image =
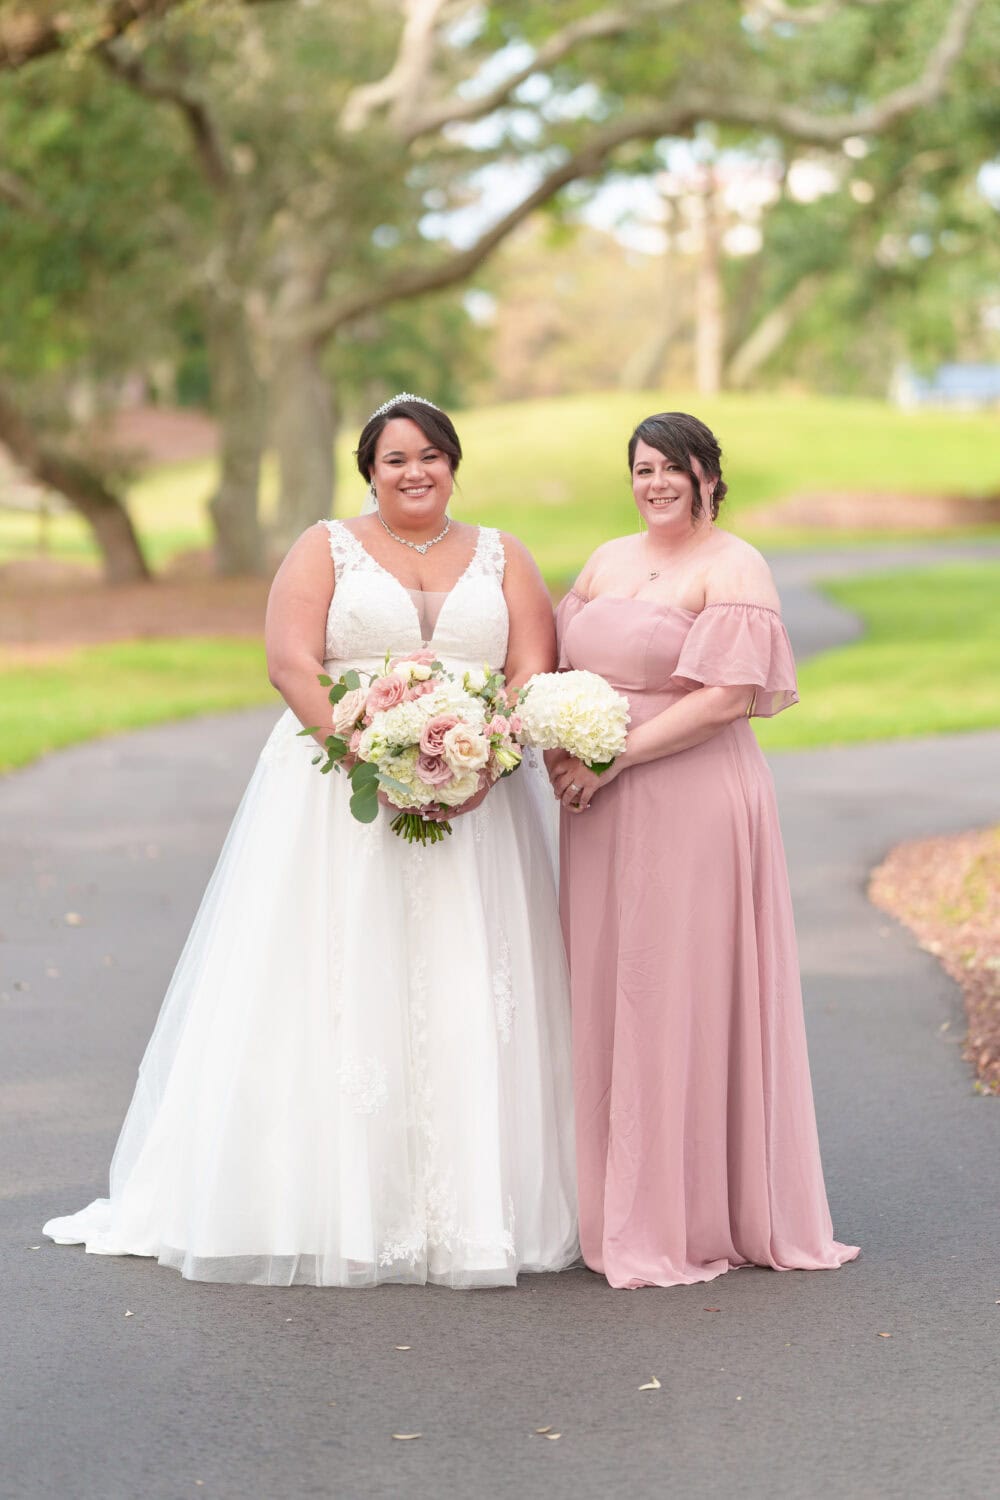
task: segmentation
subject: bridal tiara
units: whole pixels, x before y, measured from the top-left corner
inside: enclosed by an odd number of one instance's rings
[[[367,420],[371,422],[396,405],[404,401],[410,401],[425,405],[436,410],[441,410],[433,402],[414,393],[405,391],[396,394],[376,409]]]

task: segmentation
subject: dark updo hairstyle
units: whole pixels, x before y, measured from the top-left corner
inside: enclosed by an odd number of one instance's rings
[[[409,419],[417,425],[431,444],[441,450],[447,458],[452,474],[456,472],[462,457],[460,441],[451,419],[441,410],[435,406],[420,400],[401,398],[369,418],[362,431],[355,454],[359,471],[366,482],[370,480],[378,439],[388,421],[400,418]]]
[[[701,482],[693,469],[692,460],[697,459],[706,479],[716,478],[711,500],[711,519],[715,520],[728,488],[721,475],[721,449],[714,435],[706,425],[692,415],[679,412],[654,414],[640,422],[629,440],[628,450],[629,470],[633,469],[636,449],[640,440],[655,448],[675,463],[688,475],[693,487],[692,520],[697,520],[702,513]]]

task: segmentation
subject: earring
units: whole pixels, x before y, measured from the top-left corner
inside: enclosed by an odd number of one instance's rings
[[[369,486],[369,490],[371,501],[375,508],[378,509],[378,497],[374,480],[371,480]]]

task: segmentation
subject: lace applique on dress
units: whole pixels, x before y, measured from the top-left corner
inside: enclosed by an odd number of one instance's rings
[[[344,1058],[339,1070],[339,1083],[357,1114],[374,1114],[383,1108],[388,1099],[387,1069],[376,1056],[362,1057],[351,1055]]]
[[[505,934],[501,933],[499,941],[499,954],[493,974],[493,992],[498,1032],[503,1042],[507,1043],[511,1040],[513,1022],[516,1006],[513,991],[509,944]]]

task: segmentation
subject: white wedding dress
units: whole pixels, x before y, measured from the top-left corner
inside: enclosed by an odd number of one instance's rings
[[[360,1285],[429,1281],[453,1287],[513,1284],[518,1272],[561,1269],[577,1257],[568,989],[557,909],[553,801],[541,768],[532,763],[496,784],[478,810],[454,820],[454,835],[437,846],[409,845],[390,831],[390,812],[363,826],[350,815],[348,779],[313,767],[315,746],[289,710],[282,716],[261,753],[166,996],[112,1162],[109,1198],[45,1225],[45,1234],[96,1253],[152,1256],[191,1279],[272,1284]],[[346,527],[328,521],[336,584],[327,622],[327,670],[368,669],[422,645],[421,600],[376,562]],[[508,633],[501,538],[483,527],[466,573],[441,603],[431,642],[447,668],[503,665]]]

